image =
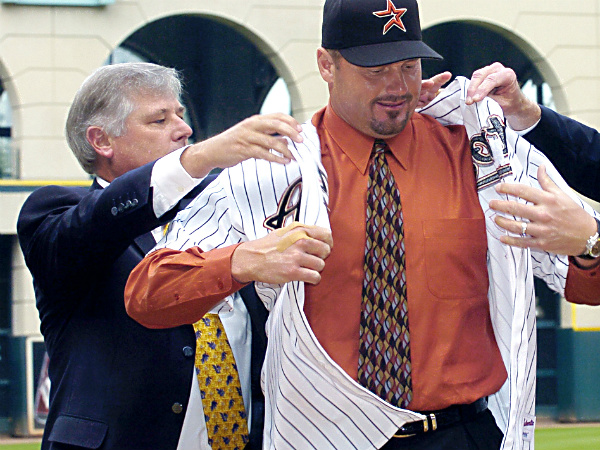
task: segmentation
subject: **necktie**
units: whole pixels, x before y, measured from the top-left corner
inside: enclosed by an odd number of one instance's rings
[[[412,398],[411,370],[406,285],[402,214],[400,195],[384,153],[387,146],[384,141],[376,140],[369,173],[367,201],[367,218],[362,309],[360,328],[360,341],[358,379],[361,384],[388,402],[396,406],[406,408]]]
[[[234,358],[222,322],[217,314],[207,314],[193,326],[196,332],[196,357],[195,362],[204,410],[209,443],[213,450],[242,450],[248,441],[247,417],[243,402],[240,382]]]

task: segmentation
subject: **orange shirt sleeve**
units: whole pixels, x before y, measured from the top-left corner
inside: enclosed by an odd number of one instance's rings
[[[231,257],[238,245],[233,245],[220,249],[204,252],[196,246],[183,251],[164,248],[147,255],[132,271],[127,282],[124,296],[127,313],[136,321],[149,328],[166,328],[195,323],[219,302],[229,295],[241,289],[244,285],[235,281],[231,274]]]
[[[565,297],[569,302],[581,304],[596,305],[600,305],[600,263],[590,269],[583,269],[578,267],[571,256],[570,261],[565,290]]]

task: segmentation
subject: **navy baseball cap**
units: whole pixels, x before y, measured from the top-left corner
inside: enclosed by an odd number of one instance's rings
[[[323,13],[322,36],[322,48],[338,50],[347,61],[358,66],[369,67],[385,65],[404,60],[420,58],[441,59],[443,58],[422,41],[417,0],[326,0]]]

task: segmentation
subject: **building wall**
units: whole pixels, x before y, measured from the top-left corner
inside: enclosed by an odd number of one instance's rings
[[[102,63],[114,48],[133,32],[156,19],[177,14],[201,14],[229,24],[241,31],[266,54],[286,81],[291,93],[293,114],[303,121],[327,102],[327,89],[318,72],[314,53],[320,42],[322,0],[116,0],[114,4],[103,7],[53,7],[0,4],[0,76],[13,106],[13,141],[19,156],[20,179],[28,181],[51,180],[87,180],[67,146],[63,136],[65,117],[74,93],[88,74]],[[507,0],[497,3],[468,0],[422,0],[419,5],[424,28],[448,21],[475,21],[507,36],[531,57],[552,88],[558,110],[595,127],[600,127],[600,85],[599,57],[600,1],[580,0],[567,4],[557,0]],[[13,275],[13,334],[19,336],[39,333],[30,278],[15,244]],[[26,193],[0,192],[0,234],[15,234],[16,217]],[[586,327],[600,329],[600,308],[585,310]],[[564,318],[563,325],[571,328],[569,320]]]
[[[505,0],[501,5],[470,0],[465,1],[455,0],[445,1],[420,1],[421,18],[425,27],[450,20],[474,21],[507,34],[535,63],[552,88],[558,110],[595,127],[600,126],[600,111],[597,100],[600,92],[599,49],[599,1],[585,0],[569,3],[569,7],[565,9],[565,3],[557,0]]]
[[[290,85],[296,114],[306,117],[314,109],[323,103],[326,93],[316,70],[314,51],[319,41],[320,11],[323,3],[314,0],[292,1],[263,1],[259,2],[232,0],[202,1],[160,1],[156,0],[128,1],[117,0],[113,5],[99,8],[79,7],[47,7],[4,5],[0,7],[0,75],[4,81],[14,107],[14,141],[20,153],[20,174],[23,179],[45,179],[49,178],[74,179],[82,178],[83,174],[64,142],[63,133],[64,120],[74,93],[88,74],[103,63],[113,49],[129,35],[146,24],[164,16],[179,14],[200,14],[226,21],[241,30],[266,53],[273,56],[275,65]]]

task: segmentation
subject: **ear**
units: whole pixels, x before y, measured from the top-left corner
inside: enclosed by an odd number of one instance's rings
[[[101,127],[95,126],[89,126],[86,132],[86,138],[90,144],[99,155],[109,159],[112,158],[113,154],[112,141],[110,137]]]
[[[321,47],[317,49],[317,62],[320,74],[325,82],[329,83],[333,83],[333,77],[335,69],[335,65],[332,57],[328,51]]]

